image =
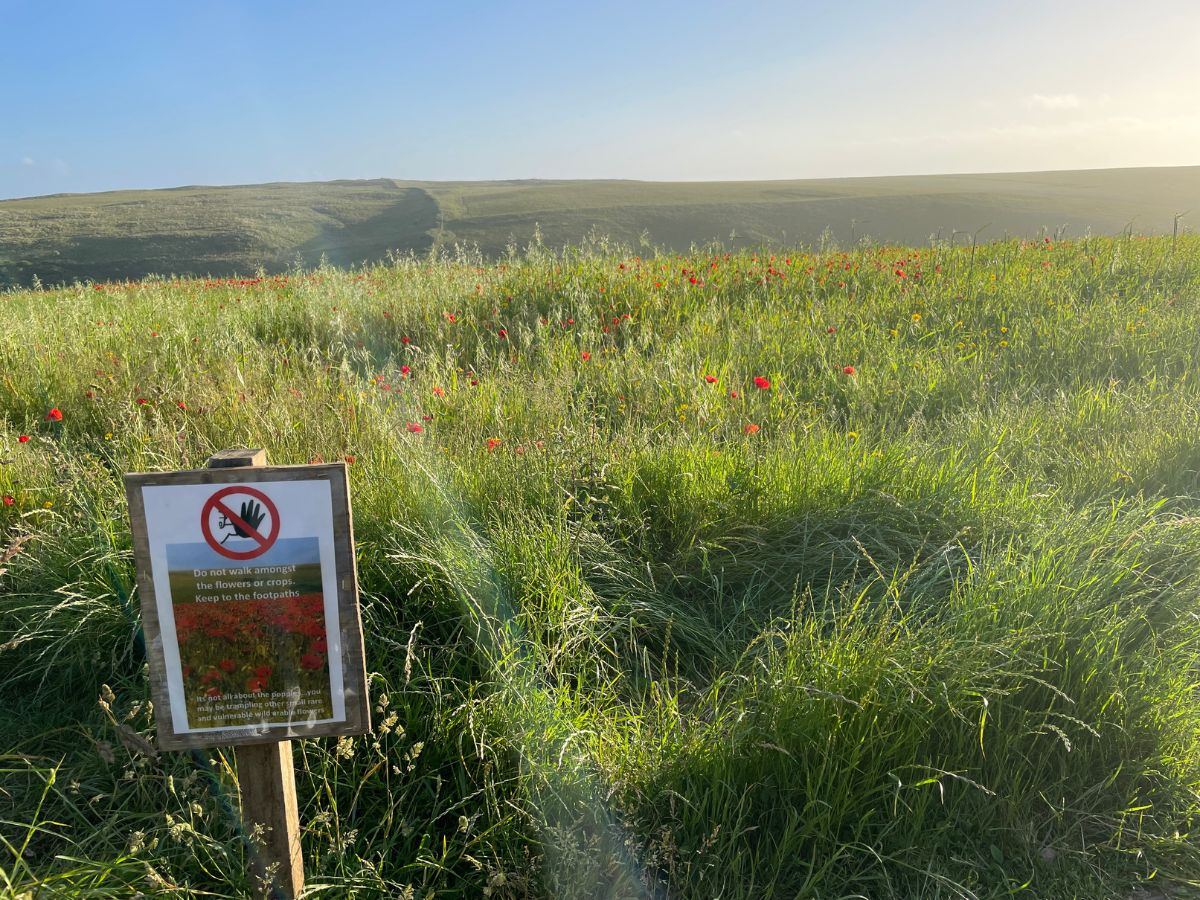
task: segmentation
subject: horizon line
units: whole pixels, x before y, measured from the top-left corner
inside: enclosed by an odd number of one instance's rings
[[[799,182],[858,181],[915,178],[1039,175],[1084,172],[1138,171],[1152,169],[1183,169],[1200,168],[1200,163],[1186,165],[1109,166],[1049,169],[1033,169],[951,172],[917,172],[897,174],[832,176],[789,178],[648,179],[611,177],[561,178],[535,177],[459,179],[420,179],[379,176],[367,178],[336,178],[293,181],[289,180],[215,184],[195,183],[146,187],[117,188],[93,191],[71,191],[0,198],[0,203],[72,197],[84,197],[121,193],[244,188],[284,185],[301,185],[384,182],[419,185],[557,183],[620,183],[643,184],[787,184]]]

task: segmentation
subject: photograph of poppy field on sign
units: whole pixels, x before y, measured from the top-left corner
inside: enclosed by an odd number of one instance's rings
[[[269,553],[243,564],[217,557],[206,544],[167,544],[171,598],[189,729],[236,727],[268,723],[309,722],[330,719],[333,715],[330,683],[329,652],[318,542],[313,537],[278,541]]]

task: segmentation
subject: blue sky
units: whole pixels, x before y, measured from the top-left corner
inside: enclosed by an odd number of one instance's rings
[[[1200,163],[1200,4],[1189,0],[1011,0],[1005,3],[925,2],[758,2],[452,3],[112,2],[1,1],[0,197],[141,187],[380,177],[416,179],[560,178],[755,179]]]

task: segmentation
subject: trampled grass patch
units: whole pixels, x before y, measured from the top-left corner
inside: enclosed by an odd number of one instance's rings
[[[1200,884],[1200,413],[1200,239],[1187,236],[836,251],[659,256],[530,251],[495,264],[466,256],[421,258],[349,273],[326,269],[221,281],[161,280],[0,295],[0,771],[0,891],[113,897],[175,889],[198,896],[240,896],[248,889],[232,753],[155,754],[121,473],[200,466],[221,447],[266,447],[274,463],[349,460],[376,731],[366,738],[303,742],[296,758],[307,869],[313,895],[512,897],[1127,897],[1132,883]]]

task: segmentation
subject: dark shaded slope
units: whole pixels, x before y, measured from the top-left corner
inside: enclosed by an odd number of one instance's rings
[[[150,274],[219,275],[285,270],[297,261],[311,267],[323,258],[338,266],[383,259],[389,250],[425,249],[432,243],[428,233],[437,223],[437,206],[424,190],[386,180],[364,182],[335,182],[311,184],[273,184],[249,187],[199,188],[61,196],[0,203],[0,285],[27,284],[36,276],[48,284],[78,280],[104,281],[140,278]]]

